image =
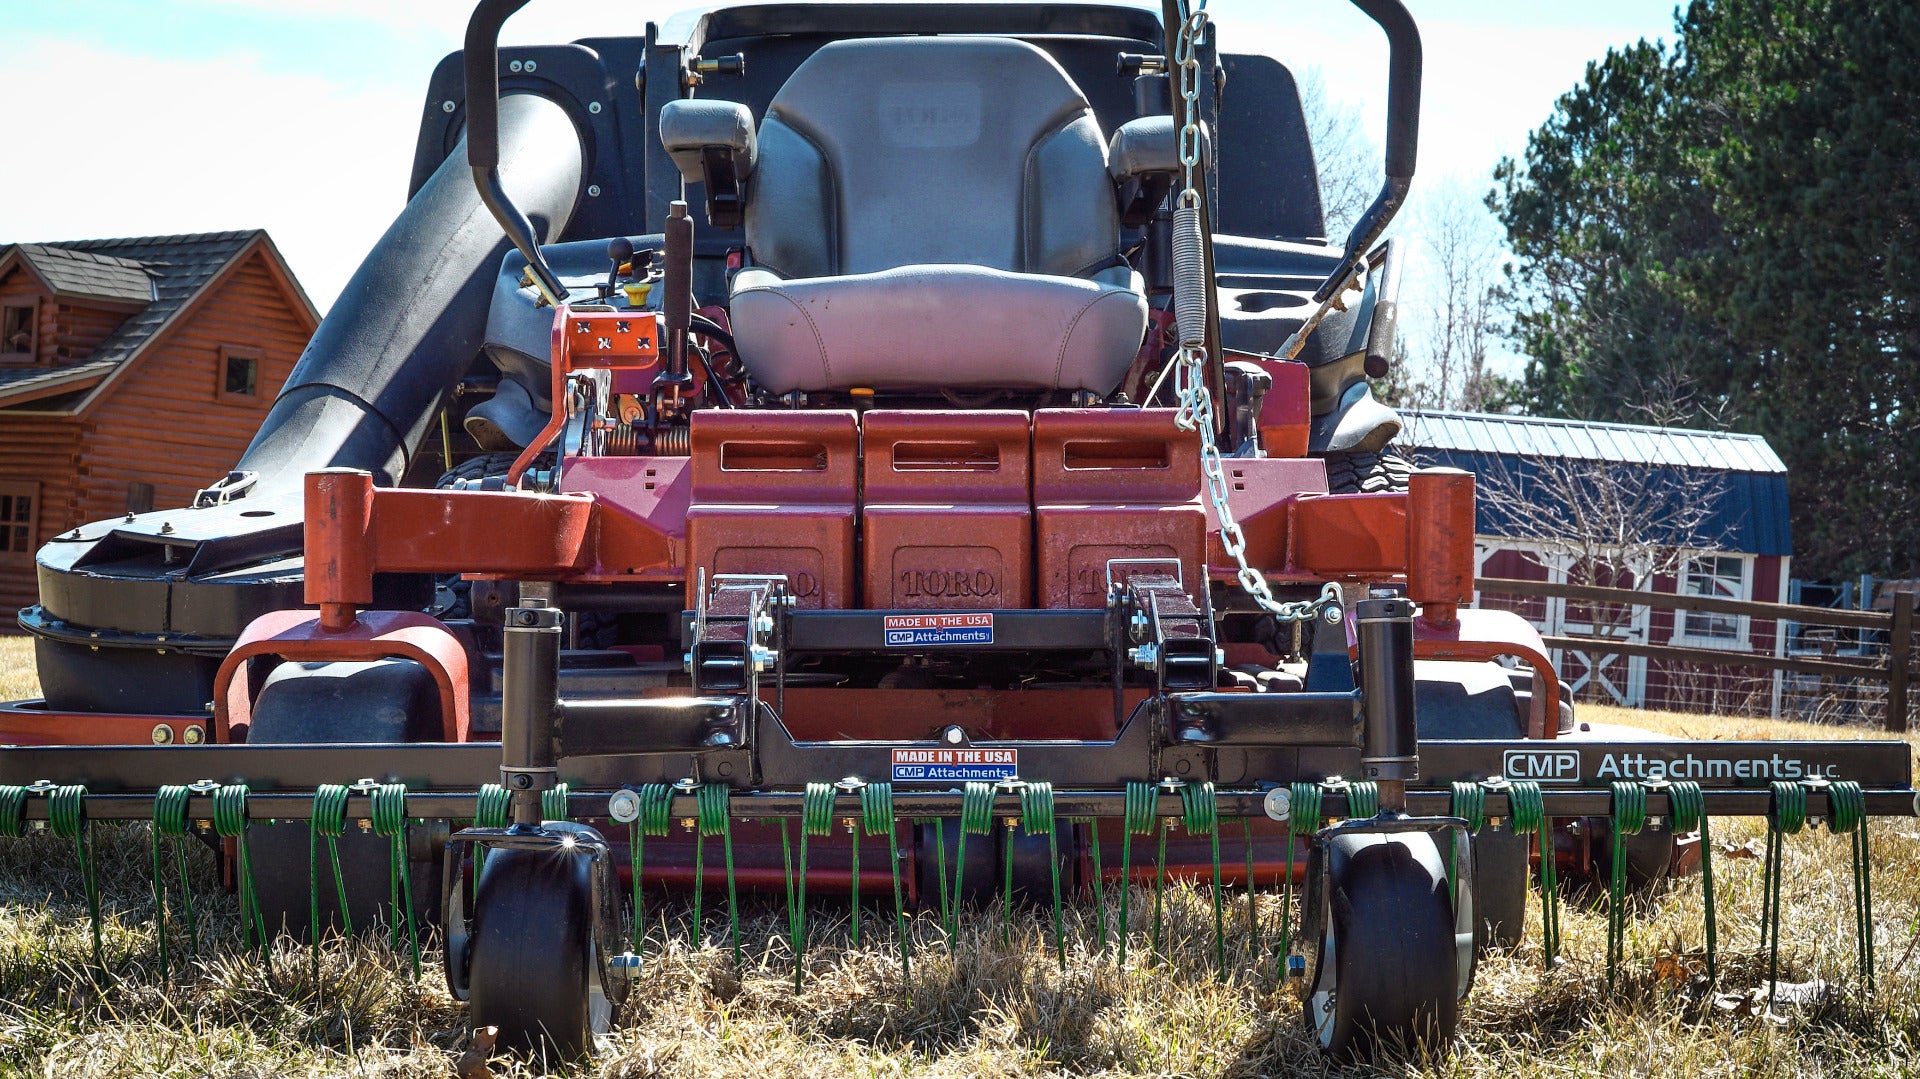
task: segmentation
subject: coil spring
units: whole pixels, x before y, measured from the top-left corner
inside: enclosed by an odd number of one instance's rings
[[[635,456],[639,454],[639,433],[630,423],[616,422],[604,427],[601,432],[601,453],[606,456]]]
[[[687,426],[656,428],[652,434],[653,454],[657,456],[691,456],[690,430]]]

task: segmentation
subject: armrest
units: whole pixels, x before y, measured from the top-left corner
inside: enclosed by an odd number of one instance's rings
[[[704,183],[705,189],[708,221],[716,227],[738,227],[743,217],[742,184],[751,175],[757,158],[757,141],[751,114],[744,104],[712,99],[680,99],[664,104],[659,117],[660,139],[687,182]]]
[[[1135,118],[1121,125],[1113,134],[1109,148],[1109,172],[1116,185],[1116,195],[1123,225],[1130,227],[1143,227],[1164,201],[1180,174],[1179,135],[1171,117],[1162,115]]]

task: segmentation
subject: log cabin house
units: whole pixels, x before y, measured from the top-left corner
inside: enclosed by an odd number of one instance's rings
[[[241,455],[319,322],[319,315],[265,230],[0,245],[0,609],[19,608],[36,600],[35,553],[44,542],[80,524],[132,511],[189,504],[197,491],[223,475]]]

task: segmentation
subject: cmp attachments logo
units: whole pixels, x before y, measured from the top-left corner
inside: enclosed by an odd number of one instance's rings
[[[1619,780],[1693,780],[1709,786],[1760,783],[1777,780],[1794,781],[1816,777],[1835,778],[1841,774],[1841,767],[1774,752],[1759,751],[1751,755],[1703,755],[1692,752],[1662,753],[1655,746],[1630,750],[1594,747],[1583,751],[1571,748],[1505,750],[1503,757],[1503,775],[1512,780],[1530,780],[1544,784],[1573,784],[1581,781],[1608,782]]]
[[[1576,750],[1509,750],[1504,754],[1503,775],[1510,780],[1530,780],[1542,783],[1574,783],[1580,779],[1580,757]]]

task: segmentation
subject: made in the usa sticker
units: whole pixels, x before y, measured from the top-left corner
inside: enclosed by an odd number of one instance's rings
[[[884,616],[885,645],[891,647],[991,645],[994,641],[994,617],[992,613],[952,613],[948,614],[896,614]]]
[[[892,750],[892,778],[894,782],[941,782],[996,781],[1013,778],[1018,774],[1018,749],[929,747],[925,748],[897,748]]]

